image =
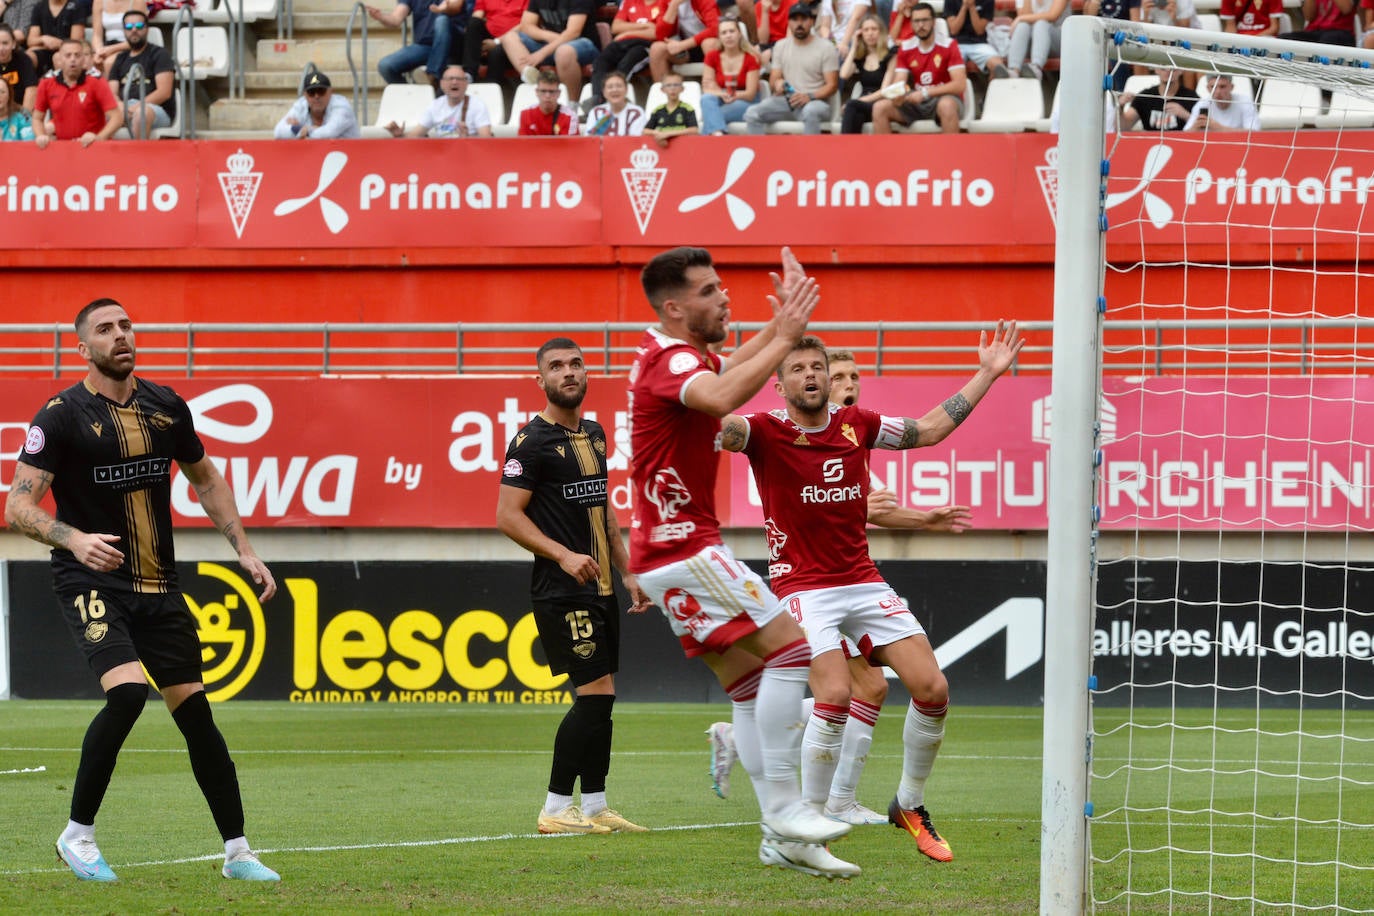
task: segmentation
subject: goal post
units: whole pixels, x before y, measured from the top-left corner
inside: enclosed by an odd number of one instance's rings
[[[1374,132],[1345,130],[1337,105],[1364,107],[1374,126],[1374,52],[1074,15],[1063,26],[1057,171],[1054,351],[1050,416],[1040,910],[1044,914],[1083,914],[1100,906],[1374,913],[1374,654],[1348,632],[1374,634],[1374,554],[1351,537],[1368,536],[1374,390],[1358,388],[1374,363],[1374,272],[1363,265],[1374,245]],[[1176,144],[1160,131],[1108,134],[1112,69],[1135,64],[1314,88],[1331,134],[1314,135],[1298,126],[1314,123],[1309,110],[1291,128],[1227,135],[1194,134]],[[1112,394],[1142,414],[1176,392],[1180,416],[1168,433],[1120,431],[1133,437],[1138,480],[1121,473],[1119,495],[1147,502],[1143,495],[1174,486],[1161,476],[1148,451],[1187,453],[1189,437],[1204,437],[1222,469],[1230,439],[1259,441],[1257,483],[1193,462],[1191,485],[1218,487],[1219,502],[1248,486],[1292,500],[1296,491],[1364,504],[1341,523],[1316,510],[1286,512],[1262,495],[1253,519],[1220,507],[1136,510],[1132,531],[1103,504],[1103,465],[1112,455],[1104,371],[1130,383],[1113,383]],[[1110,772],[1121,845],[1095,855],[1094,755],[1106,737],[1094,729],[1095,654],[1132,655],[1135,619],[1099,626],[1099,615],[1140,613],[1170,639],[1194,639],[1182,653],[1204,657],[1196,665],[1155,644],[1147,664],[1128,663],[1105,700],[1129,711],[1107,734],[1124,756]],[[1350,432],[1323,444],[1350,457],[1326,476],[1313,447],[1310,471],[1270,471],[1267,463],[1277,451],[1300,452],[1348,410]],[[1294,614],[1294,633],[1331,633],[1332,644],[1296,663],[1296,687],[1265,682],[1292,646],[1279,644],[1272,622]],[[1111,519],[1113,581],[1151,581],[1172,592],[1145,601],[1138,592],[1103,610],[1103,512]],[[1193,554],[1210,551],[1216,581],[1209,596],[1183,595]],[[1267,270],[1268,300],[1231,302],[1232,276]],[[1211,162],[1226,161],[1230,208],[1204,199],[1202,176]],[[1325,154],[1329,163],[1290,182],[1259,166]],[[1253,684],[1233,684],[1219,656],[1248,648],[1254,668]],[[1270,426],[1268,403],[1287,411],[1309,391],[1307,427]],[[1129,275],[1139,300],[1122,309],[1108,299],[1109,275]],[[1175,327],[1178,354],[1170,367],[1143,351],[1161,347],[1161,328]],[[1126,872],[1124,882],[1094,894],[1095,862]],[[1262,412],[1251,435],[1234,434],[1225,410]],[[1235,567],[1258,579],[1253,596],[1236,598]],[[1111,227],[1139,248],[1117,265]],[[1188,226],[1171,236],[1154,264],[1151,231]],[[1112,157],[1126,147],[1134,170],[1123,187]],[[1248,254],[1234,260],[1229,236],[1232,227],[1248,238]],[[1196,424],[1212,407],[1223,406],[1215,432]],[[1347,251],[1328,273],[1318,250]],[[1279,263],[1255,264],[1266,237]],[[1310,856],[1302,849],[1305,831],[1323,834]],[[1292,709],[1293,724],[1271,720],[1274,709]],[[1132,371],[1121,354],[1134,348],[1142,353]],[[1260,809],[1283,796],[1291,810]],[[1182,158],[1192,156],[1188,179],[1179,177]],[[1141,792],[1158,790],[1165,797],[1145,803]],[[1292,487],[1268,474],[1295,473]],[[1336,711],[1330,728],[1315,711]]]

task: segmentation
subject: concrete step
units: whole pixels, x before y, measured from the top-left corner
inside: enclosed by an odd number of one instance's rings
[[[197,126],[212,132],[225,131],[271,131],[291,106],[295,96],[278,98],[256,96],[244,99],[218,99],[210,105],[207,118],[203,118],[197,122]],[[379,108],[381,92],[369,93],[369,119],[375,120]],[[344,92],[342,97],[351,102],[351,93]]]
[[[259,40],[256,44],[257,69],[261,71],[293,71],[298,73],[309,63],[313,63],[333,80],[334,76],[348,72],[347,42],[343,38],[327,39]],[[401,47],[399,33],[394,33],[384,39],[370,37],[367,46],[368,66],[374,68],[376,61]],[[355,41],[353,47],[354,62],[361,67],[363,47],[360,41]]]
[[[249,96],[257,98],[276,98],[293,99],[297,96],[302,71],[293,70],[289,71],[254,71],[245,74],[245,90]],[[336,92],[350,96],[356,83],[361,81],[361,72],[356,82],[350,70],[343,69],[328,73],[332,86]],[[379,99],[384,85],[380,77],[373,71],[368,78],[369,96],[375,100]]]

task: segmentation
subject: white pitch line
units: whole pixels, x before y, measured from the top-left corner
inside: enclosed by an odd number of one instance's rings
[[[13,769],[0,771],[0,775],[10,775],[45,772],[46,766],[41,765],[36,767]]]

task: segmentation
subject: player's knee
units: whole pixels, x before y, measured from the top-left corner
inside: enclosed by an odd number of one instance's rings
[[[137,720],[145,706],[149,691],[147,683],[120,683],[106,691],[106,704],[111,712],[130,722]]]
[[[853,686],[853,696],[874,706],[882,707],[890,690],[886,679],[881,673],[881,669],[871,669],[872,674],[865,676],[861,679],[856,679]]]
[[[912,697],[921,707],[942,707],[948,705],[949,697],[948,682],[943,673],[937,671],[931,676],[923,680],[912,692]]]

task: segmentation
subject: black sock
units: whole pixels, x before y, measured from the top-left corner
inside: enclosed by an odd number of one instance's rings
[[[222,837],[225,841],[244,835],[244,814],[235,768],[222,735],[215,725],[208,700],[203,691],[199,691],[181,703],[173,713],[173,718],[185,738],[194,775],[199,786],[210,807],[212,815]]]
[[[118,753],[145,705],[148,692],[147,683],[126,683],[113,686],[106,694],[106,703],[91,722],[84,738],[77,773],[74,781],[70,815],[71,820],[79,824],[93,825],[115,767]]]
[[[584,703],[587,707],[584,742],[580,776],[582,793],[604,792],[610,764],[612,737],[612,710],[615,700],[615,695],[590,695],[579,699],[579,703]]]

